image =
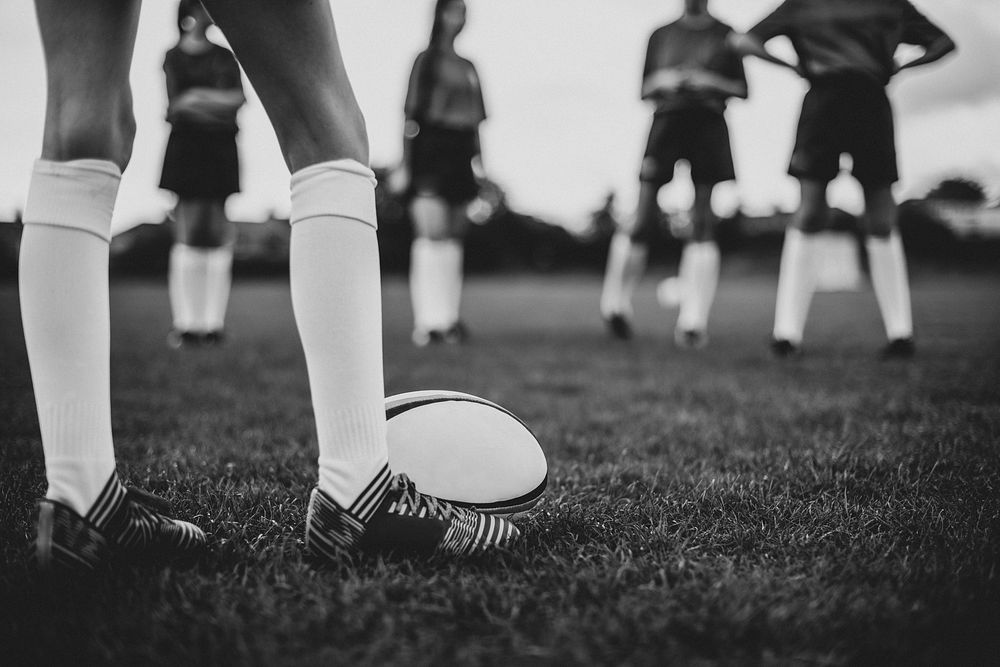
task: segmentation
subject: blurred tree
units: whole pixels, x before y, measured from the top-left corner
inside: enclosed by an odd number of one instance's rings
[[[957,177],[943,180],[926,195],[927,199],[947,200],[974,203],[983,203],[987,199],[985,187],[976,180]]]

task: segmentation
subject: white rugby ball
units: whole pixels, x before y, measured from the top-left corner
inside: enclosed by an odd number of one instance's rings
[[[547,485],[547,463],[539,443],[528,427],[515,415],[501,406],[473,395],[443,390],[428,390],[400,394],[386,398],[387,433],[390,469],[395,473],[405,473],[422,492],[464,507],[471,507],[486,513],[509,516],[526,512],[538,503]]]

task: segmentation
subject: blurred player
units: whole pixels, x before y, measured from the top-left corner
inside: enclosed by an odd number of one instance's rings
[[[245,101],[238,63],[228,50],[209,41],[205,34],[212,21],[198,0],[182,0],[178,9],[179,42],[166,53],[164,65],[169,103],[167,118],[172,127],[165,154],[160,187],[175,192],[178,200],[174,215],[175,242],[171,250],[168,281],[173,323],[167,342],[172,347],[221,342],[231,283],[234,230],[225,216],[224,203],[229,194],[239,191],[239,167],[236,140],[237,131],[236,114]]]
[[[841,154],[851,154],[854,174],[865,192],[867,248],[872,280],[889,341],[882,351],[883,358],[910,358],[915,351],[906,259],[896,226],[897,212],[890,186],[898,179],[892,110],[884,87],[901,70],[934,62],[955,49],[953,41],[906,0],[787,0],[745,35],[734,37],[733,43],[740,51],[795,70],[809,81],[810,88],[804,100],[789,172],[801,182],[801,203],[785,238],[780,270],[772,349],[778,357],[798,355],[814,285],[817,246],[814,234],[825,229],[830,222],[826,196],[827,184],[838,174]],[[795,66],[769,53],[763,44],[779,35],[789,36],[799,58]],[[901,42],[923,47],[923,54],[903,63],[894,58]]]
[[[631,337],[632,294],[645,269],[651,235],[655,233],[660,211],[657,200],[659,190],[673,179],[676,161],[688,160],[696,193],[691,213],[693,233],[682,254],[679,273],[681,289],[680,309],[674,339],[681,347],[702,348],[707,342],[707,323],[718,280],[720,261],[718,248],[714,240],[715,217],[710,204],[715,185],[735,178],[729,134],[724,114],[728,98],[747,98],[747,85],[741,57],[727,43],[732,29],[708,13],[708,0],[686,0],[683,17],[656,30],[650,37],[643,74],[642,98],[655,104],[655,112],[641,169],[639,200],[634,220],[615,234],[609,254],[601,302],[601,312],[613,335],[624,340]]]
[[[468,334],[460,315],[467,206],[480,192],[476,176],[482,174],[479,127],[486,117],[479,77],[472,63],[456,53],[454,44],[466,21],[466,3],[462,0],[437,0],[428,48],[418,55],[412,69],[405,104],[404,155],[402,165],[393,176],[395,190],[407,192],[410,199],[409,211],[414,225],[414,239],[411,250],[410,287],[414,319],[413,342],[419,346],[442,342],[462,342]]]
[[[503,545],[519,534],[509,522],[460,508],[419,493],[404,475],[392,476],[388,468],[383,383],[380,291],[373,174],[369,167],[366,128],[343,65],[329,4],[307,0],[207,0],[206,7],[227,37],[272,121],[291,176],[291,291],[296,320],[307,364],[319,444],[319,485],[311,494],[306,524],[306,548],[319,558],[336,559],[362,551],[467,554]],[[19,275],[23,322],[44,451],[48,490],[36,507],[36,559],[43,568],[93,569],[120,557],[155,558],[195,554],[206,546],[206,534],[192,524],[171,518],[163,502],[122,486],[116,471],[110,413],[108,249],[111,217],[122,170],[129,162],[135,127],[128,79],[139,14],[139,0],[35,0],[49,82],[42,156],[34,166],[24,218]]]

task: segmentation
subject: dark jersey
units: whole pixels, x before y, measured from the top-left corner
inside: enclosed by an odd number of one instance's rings
[[[659,70],[699,70],[746,83],[746,77],[741,56],[729,46],[727,40],[732,31],[729,25],[714,20],[703,28],[692,28],[682,20],[660,27],[650,36],[643,72],[643,79]],[[657,100],[657,113],[680,109],[705,108],[720,112],[724,111],[728,96],[722,93],[703,91],[684,91],[664,96]]]
[[[471,62],[453,53],[439,53],[431,57],[426,51],[418,55],[412,68],[404,109],[406,118],[454,129],[474,129],[487,117],[479,78],[475,68]],[[433,62],[435,69],[433,74],[425,77],[428,62]]]
[[[817,78],[845,73],[864,74],[886,85],[894,72],[896,48],[902,43],[926,47],[945,34],[925,17],[907,0],[787,0],[748,33],[763,41],[782,35],[789,37],[809,78]]]
[[[166,75],[168,98],[172,100],[179,95],[192,88],[208,88],[222,90],[243,89],[239,66],[233,54],[223,47],[213,44],[211,49],[201,53],[188,53],[175,46],[166,53],[163,69]],[[167,121],[176,121],[168,114]],[[232,121],[232,127],[236,128],[235,117]]]

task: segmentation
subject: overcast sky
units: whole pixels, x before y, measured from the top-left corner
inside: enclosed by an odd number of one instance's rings
[[[479,68],[490,117],[483,127],[484,161],[493,178],[506,189],[515,208],[573,226],[581,223],[610,190],[617,192],[620,210],[627,213],[635,203],[637,170],[649,125],[649,109],[637,98],[642,61],[649,32],[680,15],[682,0],[469,0],[469,23],[457,46]],[[890,87],[896,105],[902,181],[896,191],[900,197],[919,196],[944,175],[960,174],[979,178],[1000,195],[1000,2],[993,0],[916,0],[915,4],[955,37],[961,52],[940,64],[902,74]],[[374,166],[398,162],[401,148],[402,102],[413,56],[426,45],[433,0],[332,0],[345,58],[368,123]],[[721,188],[716,205],[722,212],[739,204],[753,213],[797,204],[797,187],[785,173],[804,84],[791,75],[761,62],[747,62],[752,98],[731,104],[729,115],[740,183]],[[0,220],[22,206],[31,164],[39,151],[44,105],[43,64],[31,0],[4,0],[0,7],[0,129],[4,134],[0,156]],[[176,42],[175,1],[145,0],[132,75],[138,130],[135,154],[124,179],[115,222],[116,231],[140,222],[159,220],[172,201],[156,188],[167,131],[162,63],[164,51]],[[252,95],[240,118],[244,192],[229,199],[230,216],[251,220],[287,213],[288,176],[260,104]],[[712,0],[712,12],[737,29],[747,29],[778,4],[778,0]],[[832,201],[850,210],[858,210],[859,193],[852,180],[835,182]],[[662,201],[668,207],[685,205],[692,193],[681,179],[664,190]]]

